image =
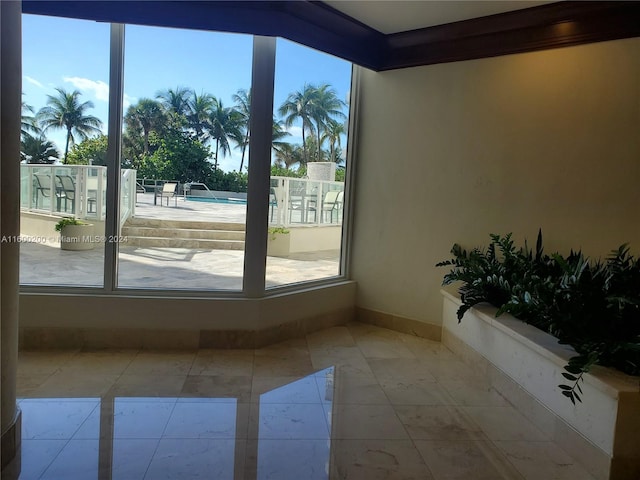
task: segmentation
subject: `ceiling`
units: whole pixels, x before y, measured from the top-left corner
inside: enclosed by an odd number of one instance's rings
[[[486,1],[482,0],[468,1],[449,0],[451,1],[399,0],[329,0],[324,3],[361,22],[384,34],[388,34],[411,30],[438,25],[532,7],[553,2],[547,1],[513,0],[495,1]]]

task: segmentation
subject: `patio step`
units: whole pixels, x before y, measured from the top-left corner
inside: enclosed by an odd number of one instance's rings
[[[211,230],[234,231],[245,231],[245,223],[216,222],[181,220],[172,220],[151,218],[131,217],[126,221],[125,226],[134,226],[158,228],[191,229]]]
[[[245,237],[244,224],[215,222],[172,220],[137,218],[130,218],[123,227],[121,234],[127,237],[127,245],[142,247],[154,247],[200,249],[243,250]]]
[[[123,235],[138,237],[155,237],[172,239],[174,238],[191,239],[214,240],[229,240],[244,241],[245,237],[245,231],[240,231],[218,230],[179,228],[161,227],[124,226],[123,231]]]

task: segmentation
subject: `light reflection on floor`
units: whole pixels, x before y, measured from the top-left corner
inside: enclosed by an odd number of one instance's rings
[[[439,343],[364,324],[350,323],[264,348],[252,350],[200,350],[178,351],[120,350],[83,351],[71,350],[20,352],[18,366],[18,393],[23,414],[22,468],[21,479],[78,480],[144,479],[287,480],[537,480],[559,478],[566,480],[595,480],[590,474],[492,388],[484,378]]]
[[[194,478],[233,479],[247,467],[258,470],[252,478],[284,478],[329,479],[330,429],[334,368],[330,367],[308,376],[273,389],[260,395],[258,403],[238,404],[237,398],[175,397],[32,398],[18,401],[23,413],[23,459],[21,479],[78,479],[101,478],[124,479],[171,479]],[[245,456],[258,462],[245,464]]]

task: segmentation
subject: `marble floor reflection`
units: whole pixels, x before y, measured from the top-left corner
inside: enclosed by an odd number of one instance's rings
[[[91,479],[143,479],[376,480],[380,479],[463,480],[542,479],[589,480],[594,478],[441,344],[355,322],[257,350],[140,351],[122,350],[82,351],[29,351],[20,353],[18,376],[19,404],[23,413],[21,479],[86,480]]]

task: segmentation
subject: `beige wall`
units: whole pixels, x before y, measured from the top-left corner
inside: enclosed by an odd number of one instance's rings
[[[440,283],[445,270],[433,268],[436,262],[446,258],[454,241],[470,248],[487,242],[488,234],[513,232],[518,242],[534,239],[541,226],[548,251],[582,247],[589,255],[605,255],[623,242],[631,242],[633,252],[640,253],[640,38],[538,52],[379,73],[364,71],[362,76],[352,275],[358,283],[357,306],[433,323],[441,323]]]
[[[228,298],[195,298],[147,297],[76,295],[20,294],[20,327],[30,327],[118,329],[135,328],[139,329],[196,331],[201,330],[259,330],[301,320],[327,315],[354,307],[355,284],[351,282],[342,282],[331,286],[311,288],[293,293],[276,295],[258,299]]]

